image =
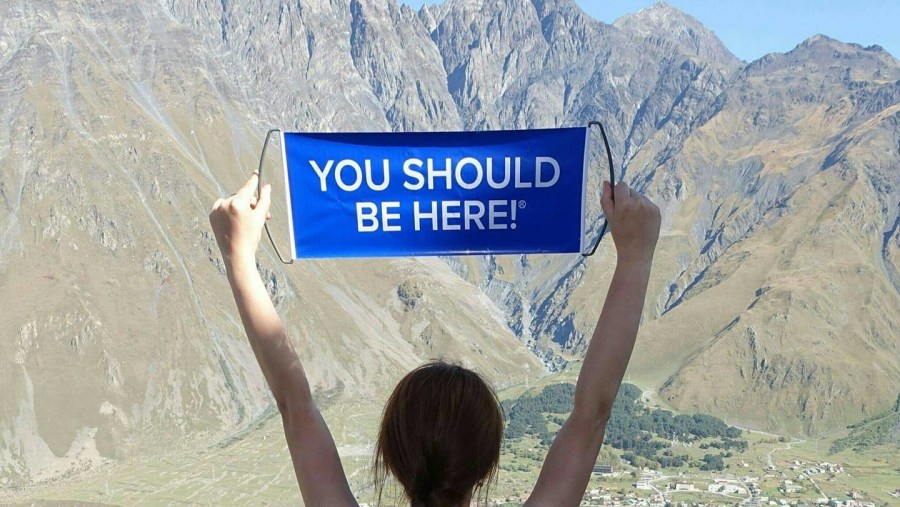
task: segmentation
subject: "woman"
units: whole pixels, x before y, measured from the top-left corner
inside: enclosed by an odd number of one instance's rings
[[[379,492],[387,474],[394,476],[413,507],[458,507],[467,505],[496,474],[503,428],[499,404],[491,388],[474,373],[461,367],[433,362],[411,372],[397,385],[386,406],[376,447],[376,479]],[[605,182],[601,204],[609,222],[617,252],[617,264],[599,320],[584,359],[577,385],[573,411],[553,442],[527,505],[579,505],[602,443],[608,418],[635,342],[660,226],[659,208],[621,183],[617,184],[613,201],[609,183]],[[256,269],[255,255],[271,202],[271,186],[264,186],[257,199],[254,195],[258,177],[255,173],[237,193],[214,204],[210,219],[246,333],[279,409],[300,490],[306,506],[356,506],[331,435],[313,399],[306,375]]]

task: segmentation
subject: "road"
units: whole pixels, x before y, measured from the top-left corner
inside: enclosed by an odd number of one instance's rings
[[[782,447],[773,449],[767,453],[767,461],[768,467],[778,470],[775,466],[773,461],[772,456],[776,451],[783,450],[790,450],[793,444],[800,444],[805,442],[805,440],[799,439],[795,439],[787,443],[785,447]],[[785,474],[779,470],[783,475]]]
[[[799,444],[805,442],[805,440],[795,439],[791,442],[788,442],[785,447],[776,448],[768,452],[767,455],[768,466],[772,469],[776,470],[784,476],[786,476],[786,474],[775,466],[772,457],[775,452],[781,450],[787,450],[791,449],[792,444]],[[802,472],[799,475],[809,480],[813,485],[821,498],[827,499],[828,497],[815,481],[809,474]]]
[[[809,474],[804,473],[803,476],[810,480],[810,481],[816,489],[821,498],[828,499],[828,497],[815,481]]]

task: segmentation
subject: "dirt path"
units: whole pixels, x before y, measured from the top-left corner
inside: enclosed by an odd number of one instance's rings
[[[772,457],[774,453],[780,450],[790,450],[793,444],[800,444],[805,442],[805,440],[799,439],[795,439],[787,443],[785,447],[781,447],[773,449],[767,453],[767,465],[771,468],[777,470],[781,472],[774,464]]]

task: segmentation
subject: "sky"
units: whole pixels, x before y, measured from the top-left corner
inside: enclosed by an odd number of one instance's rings
[[[820,33],[845,42],[853,42],[866,46],[878,44],[900,59],[900,0],[751,0],[667,0],[669,4],[694,17],[714,32],[737,57],[749,62],[772,52],[786,52],[810,36]],[[599,20],[611,23],[621,15],[654,5],[655,0],[576,0],[583,10]],[[400,0],[418,9],[423,3],[433,4],[442,2],[434,0]]]

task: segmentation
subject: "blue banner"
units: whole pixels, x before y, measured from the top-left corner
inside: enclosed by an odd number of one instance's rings
[[[358,257],[540,253],[578,253],[583,251],[587,127],[509,131],[394,133],[281,133],[293,258]]]

